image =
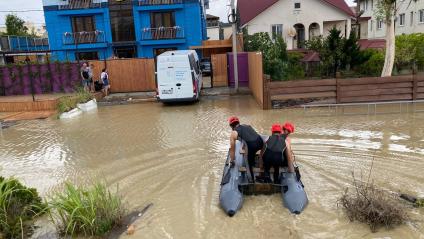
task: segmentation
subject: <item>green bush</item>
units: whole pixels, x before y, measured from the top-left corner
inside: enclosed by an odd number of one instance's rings
[[[32,233],[32,224],[34,219],[46,212],[46,206],[42,201],[35,188],[28,188],[24,186],[17,180],[13,178],[6,179],[0,176],[0,231],[5,238],[22,238]]]
[[[68,236],[82,235],[85,236],[101,236],[107,233],[115,226],[120,224],[125,211],[123,207],[121,199],[117,193],[113,193],[109,191],[104,183],[97,182],[90,185],[75,186],[70,183],[66,183],[63,192],[56,192],[53,196],[50,205],[50,215],[52,220],[62,234]]]
[[[58,104],[58,108],[59,114],[61,113],[68,112],[77,107],[77,104],[81,103],[85,103],[93,99],[93,96],[88,92],[81,88],[77,88],[75,95],[71,96],[68,96],[60,98]]]
[[[71,110],[77,107],[77,103],[75,99],[74,98],[70,96],[66,96],[59,99],[58,108],[59,113],[69,112]]]
[[[361,75],[370,76],[378,76],[381,74],[384,64],[384,53],[381,51],[368,49],[360,54],[362,60],[365,60],[361,65],[357,66],[356,71],[360,73]],[[366,60],[364,59],[369,58]]]
[[[288,62],[285,66],[283,71],[285,80],[293,80],[300,79],[304,78],[305,74],[304,69],[301,63],[301,59],[305,56],[301,53],[297,52],[292,52],[288,53]]]
[[[410,69],[415,62],[418,65],[424,65],[424,33],[415,33],[413,34],[396,36],[396,42],[395,65],[398,71],[399,70],[406,68]]]

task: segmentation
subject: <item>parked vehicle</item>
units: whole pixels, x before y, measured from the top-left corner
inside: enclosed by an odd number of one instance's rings
[[[202,83],[202,74],[200,67],[199,59],[195,50],[177,50],[175,51],[170,51],[160,54],[157,58],[157,70],[156,74],[157,94],[157,99],[162,102],[170,102],[193,101],[199,100]]]
[[[203,74],[206,75],[211,75],[211,59],[209,58],[202,58],[200,62],[201,69]]]

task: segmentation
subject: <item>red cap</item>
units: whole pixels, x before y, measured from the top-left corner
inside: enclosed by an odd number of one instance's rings
[[[229,118],[228,121],[231,126],[233,123],[240,122],[238,118],[239,117],[233,116]]]
[[[273,124],[271,129],[272,133],[282,133],[282,129],[280,124]]]
[[[286,130],[290,133],[294,133],[295,128],[293,124],[289,122],[285,122],[287,123],[283,123],[285,124],[282,126],[284,130]]]

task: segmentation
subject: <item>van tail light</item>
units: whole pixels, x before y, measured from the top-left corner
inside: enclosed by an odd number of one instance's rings
[[[193,79],[193,94],[196,95],[197,93],[197,86],[195,81]]]

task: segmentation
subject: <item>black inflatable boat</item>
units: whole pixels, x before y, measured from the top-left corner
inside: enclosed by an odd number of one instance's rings
[[[247,195],[268,194],[281,193],[283,204],[291,213],[300,214],[306,207],[308,203],[308,199],[302,183],[299,176],[294,173],[288,173],[286,168],[280,174],[280,178],[281,182],[278,184],[266,183],[262,183],[257,180],[253,181],[250,176],[249,167],[246,156],[248,154],[241,154],[240,151],[242,149],[243,143],[237,140],[235,148],[235,163],[232,167],[230,164],[230,158],[228,153],[224,168],[219,199],[220,199],[220,205],[227,215],[234,216],[241,208],[243,204],[243,196]],[[260,177],[261,171],[258,167],[254,167],[253,170],[257,179]]]

